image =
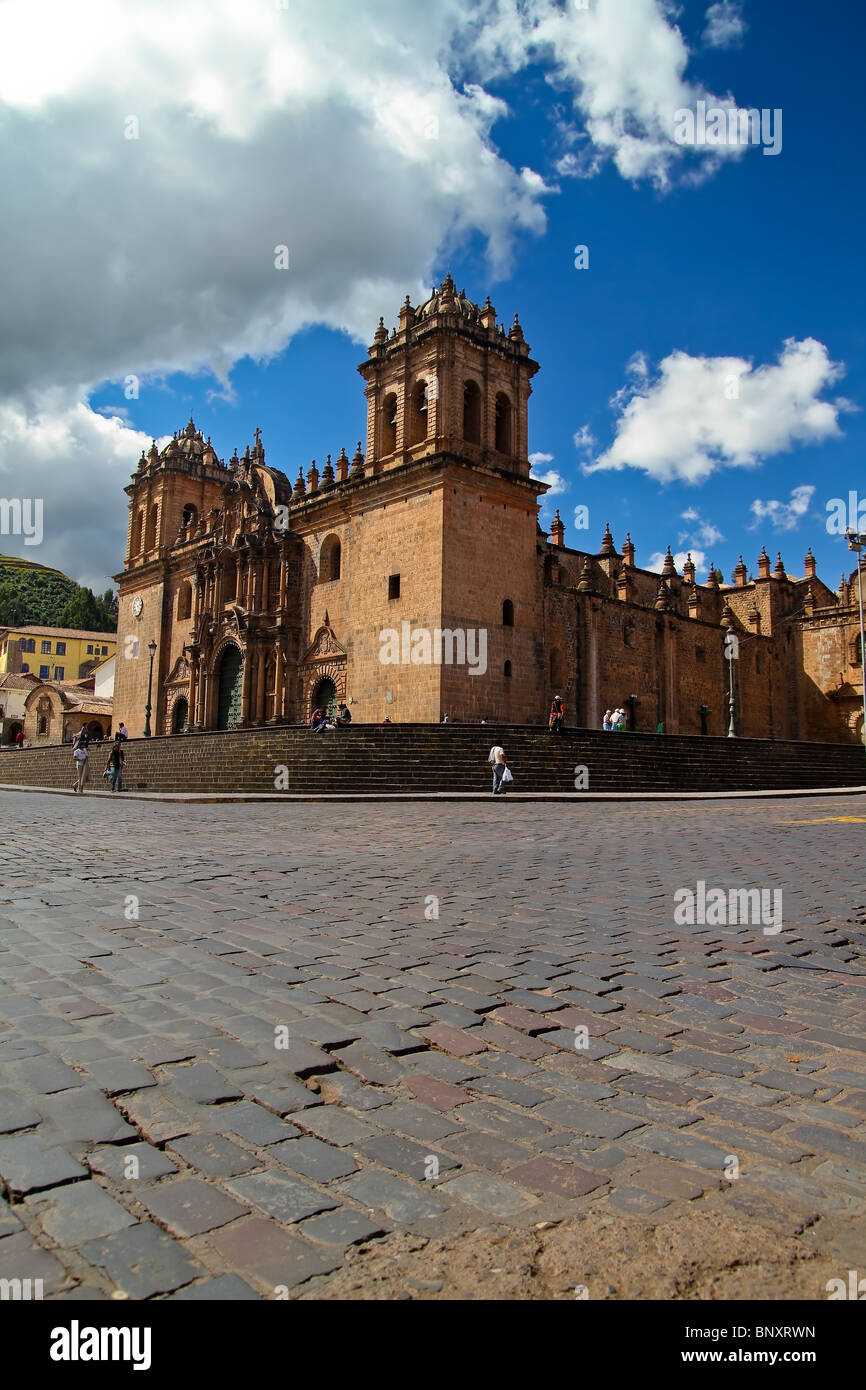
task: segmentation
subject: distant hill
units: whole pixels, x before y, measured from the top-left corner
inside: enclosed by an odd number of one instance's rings
[[[60,571],[19,557],[0,556],[0,626],[9,627],[31,624],[109,632],[117,629],[117,597],[111,589],[96,597],[90,589],[81,586]]]

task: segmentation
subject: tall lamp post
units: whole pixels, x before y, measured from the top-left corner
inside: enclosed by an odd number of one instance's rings
[[[866,660],[866,641],[864,637],[863,575],[863,565],[861,553],[866,541],[866,534],[849,530],[845,532],[849,543],[849,549],[858,554],[858,584],[859,606],[861,683],[862,689],[864,721],[864,748],[866,748],[866,668],[864,664]]]
[[[144,737],[151,737],[151,722],[150,724],[152,706],[151,702],[152,696],[152,681],[154,657],[157,649],[157,643],[152,639],[148,645],[148,649],[150,656],[150,661],[147,703],[145,709],[146,718],[143,734]]]

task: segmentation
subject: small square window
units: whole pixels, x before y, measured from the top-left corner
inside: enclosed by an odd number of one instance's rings
[[[39,675],[41,679],[48,679],[50,674],[50,667],[47,665],[41,665],[39,669]]]
[[[29,673],[29,663],[22,663],[21,670],[22,673]]]
[[[398,599],[400,596],[400,574],[390,575],[388,582],[388,596],[389,600]]]
[[[56,645],[56,654],[66,656],[66,645],[65,641],[58,641]]]
[[[42,654],[51,654],[51,644],[50,640],[43,640],[41,643],[41,650]]]

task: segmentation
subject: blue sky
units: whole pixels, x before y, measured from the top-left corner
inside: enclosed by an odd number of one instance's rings
[[[752,570],[762,543],[797,575],[810,545],[830,586],[854,563],[843,540],[826,533],[826,502],[856,489],[865,502],[861,129],[863,10],[847,0],[818,9],[804,0],[714,4],[717,44],[712,45],[707,0],[672,8],[652,0],[589,0],[626,24],[637,17],[664,43],[677,26],[689,54],[684,78],[698,91],[782,114],[782,152],[766,156],[760,145],[710,160],[707,150],[644,155],[630,177],[621,142],[613,155],[597,125],[606,80],[582,84],[581,15],[539,0],[536,15],[559,27],[554,43],[515,51],[523,22],[515,0],[479,0],[473,12],[483,35],[497,35],[497,52],[439,51],[435,100],[451,103],[469,81],[486,124],[475,146],[442,105],[442,132],[412,154],[364,150],[383,192],[353,182],[344,162],[349,116],[331,92],[327,124],[315,124],[315,143],[296,142],[297,125],[277,103],[263,126],[218,136],[248,143],[265,200],[269,181],[286,179],[258,239],[269,245],[306,219],[311,198],[324,210],[315,234],[292,245],[292,267],[266,301],[254,290],[245,305],[241,259],[252,221],[250,192],[227,164],[225,198],[214,192],[214,222],[194,216],[151,264],[145,249],[124,255],[130,233],[104,243],[119,297],[118,314],[93,325],[93,361],[76,383],[73,338],[65,357],[53,337],[38,384],[10,376],[9,393],[50,435],[50,393],[66,392],[56,411],[66,413],[56,457],[44,441],[37,463],[56,479],[78,455],[85,475],[99,479],[99,541],[92,544],[68,507],[54,511],[40,555],[4,536],[0,544],[101,585],[121,565],[130,446],[183,427],[190,413],[226,459],[261,427],[269,461],[291,475],[364,436],[365,403],[357,371],[380,312],[390,327],[403,297],[450,271],[474,300],[490,296],[507,325],[516,310],[540,367],[530,405],[530,448],[538,474],[555,479],[543,516],[560,507],[568,544],[597,550],[608,519],[618,545],[629,528],[642,566],[666,547],[712,559],[728,577],[741,551]],[[184,224],[184,201],[169,177],[129,173],[127,163],[103,191],[107,203],[150,221]],[[375,207],[402,196],[418,203],[420,221],[396,229],[391,270],[383,266]],[[197,243],[199,258],[213,256],[219,293],[236,277],[237,291],[209,318],[212,293],[185,294]],[[405,6],[365,9],[366,42],[401,44]],[[422,159],[462,180],[451,204],[440,187],[428,213],[415,180]],[[115,416],[113,434],[84,439],[69,422],[73,385],[89,415]],[[474,171],[481,149],[495,152],[502,182],[475,190]],[[207,154],[193,150],[180,171],[195,207],[197,175],[208,173]],[[106,300],[105,272],[82,259],[81,276],[98,306]],[[151,324],[144,307],[163,268],[173,289]],[[592,60],[617,73],[616,26],[593,49]],[[647,151],[654,135],[638,98],[625,118]],[[60,214],[65,195],[41,180],[46,216]],[[117,114],[136,107],[130,90],[103,94]],[[141,375],[139,399],[125,400],[121,382],[128,371]],[[656,64],[648,47],[642,79],[653,100]],[[589,532],[574,531],[576,505],[590,508]],[[326,100],[316,89],[306,108],[320,123]],[[574,269],[575,246],[588,247],[589,268]],[[529,197],[518,183],[523,168],[534,171]],[[563,158],[570,151],[583,161],[578,177]],[[76,325],[89,355],[89,319]],[[61,97],[48,85],[44,114]]]

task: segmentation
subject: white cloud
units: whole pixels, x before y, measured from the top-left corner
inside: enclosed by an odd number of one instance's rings
[[[701,517],[699,513],[693,506],[681,514],[683,520],[696,524],[679,534],[679,544],[699,543],[710,546],[721,542],[724,538],[722,532],[711,522]]]
[[[588,425],[585,425],[576,431],[573,437],[573,441],[576,448],[580,451],[584,451],[591,452],[597,442]]]
[[[531,477],[549,485],[549,490],[545,496],[544,501],[561,494],[567,490],[568,485],[565,479],[558,471],[551,469],[544,469],[543,465],[553,461],[555,455],[538,452],[529,456],[531,467]]]
[[[677,479],[697,484],[725,467],[756,467],[766,458],[804,444],[840,437],[840,401],[821,400],[822,393],[843,375],[844,367],[831,361],[826,347],[812,338],[786,341],[777,363],[757,366],[739,357],[695,357],[678,350],[663,359],[653,379],[639,360],[631,384],[622,388],[610,403],[620,411],[614,443],[592,463],[583,466],[586,472],[634,467],[663,483]]]
[[[0,493],[43,500],[43,538],[40,546],[25,544],[22,537],[2,536],[3,551],[55,567],[100,592],[111,584],[111,575],[122,567],[125,544],[126,508],[122,504],[123,491],[142,451],[151,445],[149,436],[130,428],[118,417],[108,419],[62,392],[48,394],[42,407],[29,413],[17,404],[0,402]],[[57,460],[63,459],[62,476],[57,471]]]
[[[474,9],[478,32],[466,51],[487,70],[515,73],[525,66],[528,54],[551,64],[551,80],[571,93],[576,122],[559,121],[560,138],[567,147],[556,168],[562,176],[592,177],[611,159],[621,176],[629,180],[648,179],[661,189],[667,187],[686,150],[673,139],[675,113],[703,99],[713,106],[734,106],[732,97],[719,98],[684,77],[690,54],[668,0],[628,0],[628,19],[624,22],[622,0],[594,0],[585,10],[553,0],[479,0]],[[741,157],[743,149],[733,145],[699,153],[708,168],[715,168],[724,157]]]
[[[747,27],[742,12],[742,7],[738,0],[719,0],[708,7],[705,18],[706,22],[703,39],[707,46],[715,48],[727,48],[735,46],[742,40]]]
[[[813,485],[800,485],[792,490],[789,502],[785,503],[777,500],[763,501],[757,499],[752,502],[750,509],[756,519],[751,529],[756,529],[762,520],[769,520],[774,530],[781,531],[788,531],[796,529],[800,521],[807,513],[813,496],[816,490]]]
[[[696,568],[696,578],[699,583],[703,574],[704,578],[708,570],[709,561],[705,553],[697,548],[690,551],[679,551],[673,554],[674,567],[680,575],[689,553]],[[644,568],[652,572],[661,573],[666,557],[663,552],[654,552]]]

